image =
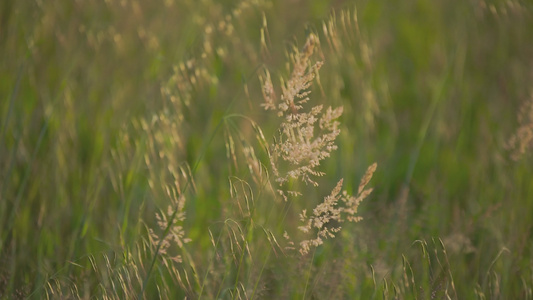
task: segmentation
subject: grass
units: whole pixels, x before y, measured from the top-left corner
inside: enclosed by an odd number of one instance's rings
[[[526,1],[421,1],[399,4],[382,1],[130,1],[56,3],[4,1],[0,6],[0,267],[0,298],[77,298],[132,299],[172,298],[358,299],[533,299],[533,249],[531,244],[533,207],[532,138],[533,68],[531,32],[533,25],[533,7]]]

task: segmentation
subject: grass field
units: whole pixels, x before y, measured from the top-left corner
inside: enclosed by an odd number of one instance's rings
[[[0,299],[254,299],[533,299],[533,4],[523,0],[415,1],[234,1],[194,0],[17,1],[9,0],[0,2]]]

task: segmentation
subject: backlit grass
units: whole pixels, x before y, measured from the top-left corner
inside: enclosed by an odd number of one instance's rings
[[[384,1],[108,1],[84,2],[3,1],[0,6],[0,297],[7,298],[213,299],[218,298],[317,299],[533,299],[533,185],[532,158],[533,6],[526,1],[419,1],[401,4]]]

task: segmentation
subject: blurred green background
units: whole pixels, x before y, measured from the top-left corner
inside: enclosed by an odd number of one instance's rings
[[[141,294],[141,284],[122,294],[111,284],[122,268],[134,265],[126,257],[146,241],[146,229],[156,226],[155,212],[168,204],[162,187],[168,180],[167,167],[189,165],[195,182],[194,199],[186,204],[185,230],[193,241],[187,250],[207,265],[211,246],[208,229],[227,218],[230,203],[228,176],[250,176],[245,169],[234,167],[226,154],[224,131],[217,127],[231,114],[247,115],[263,128],[269,143],[276,132],[277,121],[259,107],[262,99],[258,75],[267,66],[277,84],[278,74],[288,75],[287,53],[293,45],[301,49],[307,34],[315,31],[321,40],[321,51],[314,59],[325,60],[311,97],[314,103],[345,107],[337,149],[321,168],[327,173],[318,189],[304,188],[320,199],[343,177],[347,189],[355,190],[367,166],[376,161],[379,167],[370,184],[375,190],[359,209],[364,221],[347,227],[333,243],[318,249],[310,264],[315,268],[311,288],[302,294],[307,298],[379,298],[424,299],[428,296],[467,299],[533,299],[533,178],[531,148],[517,160],[512,160],[508,142],[521,124],[517,116],[523,104],[533,101],[533,5],[528,1],[296,1],[124,1],[4,1],[0,3],[0,294],[1,298],[124,297]],[[302,298],[298,279],[283,282],[284,265],[265,262],[263,298]],[[163,271],[153,271],[143,297],[197,297],[167,283]],[[332,44],[323,30],[334,23],[339,40]],[[250,126],[235,120],[234,126],[250,137]],[[95,262],[101,253],[115,260]],[[151,255],[137,260],[149,265]],[[287,220],[286,225],[295,227],[297,220]],[[169,288],[164,294],[157,286]],[[295,204],[295,211],[306,204]]]

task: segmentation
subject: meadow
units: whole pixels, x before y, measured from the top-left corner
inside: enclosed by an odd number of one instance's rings
[[[0,2],[0,299],[533,299],[533,3],[518,0],[418,1],[186,0],[19,1],[9,0]]]

